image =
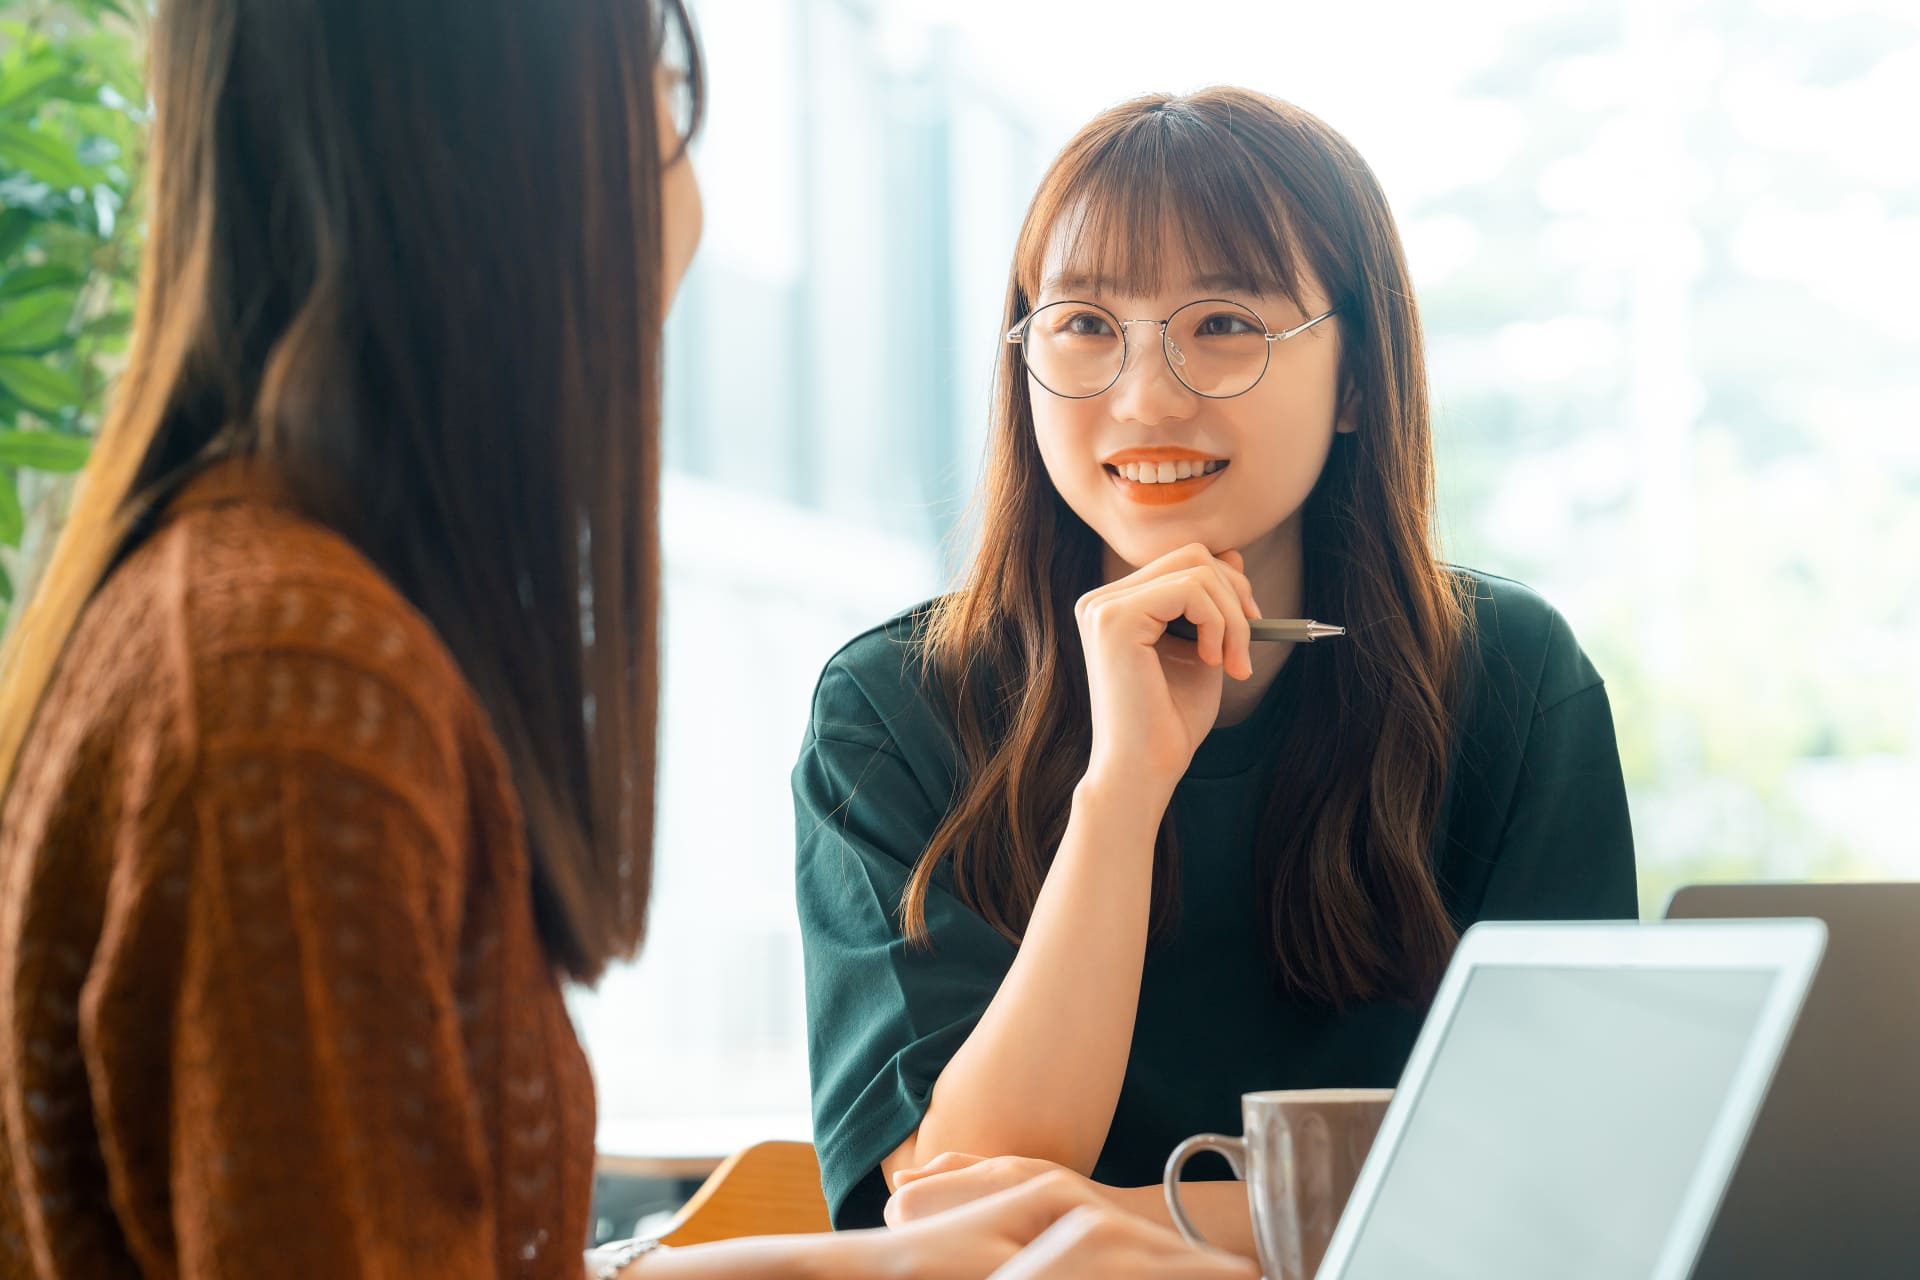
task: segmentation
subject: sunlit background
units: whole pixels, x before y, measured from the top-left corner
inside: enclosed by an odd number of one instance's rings
[[[1452,560],[1529,582],[1565,611],[1608,682],[1628,773],[1646,913],[1658,913],[1673,886],[1694,879],[1920,876],[1909,811],[1920,797],[1920,83],[1920,19],[1912,5],[1750,0],[1369,5],[702,0],[695,7],[712,70],[712,120],[696,156],[708,207],[705,243],[669,329],[668,643],[659,892],[646,956],[575,1005],[598,1070],[607,1147],[644,1153],[807,1135],[804,1023],[787,783],[817,673],[840,643],[943,587],[980,459],[1002,296],[1018,219],[1050,155],[1095,111],[1141,91],[1239,82],[1301,103],[1347,135],[1375,167],[1399,218],[1420,297],[1436,394],[1443,528]]]
[[[1049,157],[1087,117],[1136,92],[1237,82],[1299,102],[1349,136],[1374,166],[1401,221],[1429,339],[1448,556],[1532,584],[1566,613],[1608,682],[1624,753],[1647,913],[1693,879],[1920,877],[1920,568],[1920,0],[1484,0],[1462,5],[996,0],[693,0],[711,72],[711,121],[695,152],[708,209],[704,245],[668,328],[666,681],[658,893],[645,957],[572,1002],[599,1076],[604,1149],[638,1155],[713,1155],[765,1137],[808,1137],[804,1021],[788,781],[818,670],[841,643],[947,584],[979,462],[1006,275],[1018,219]],[[137,224],[120,216],[144,121],[131,0],[0,0],[0,553],[0,602],[42,554],[64,490],[45,473],[78,466],[97,391],[123,339]],[[65,79],[33,79],[36,40],[70,60]]]

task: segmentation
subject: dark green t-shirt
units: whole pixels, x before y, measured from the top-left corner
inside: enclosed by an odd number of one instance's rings
[[[836,1226],[878,1225],[886,1194],[878,1163],[917,1128],[938,1075],[972,1030],[1009,968],[1016,948],[950,893],[951,881],[937,877],[925,904],[934,950],[906,947],[896,913],[905,880],[953,798],[958,766],[944,712],[922,692],[913,638],[925,612],[918,608],[854,639],[826,665],[793,779],[797,824],[797,897],[804,947],[815,1141]],[[1393,1086],[1403,1068],[1426,1010],[1393,1001],[1353,1005],[1339,1012],[1283,994],[1272,983],[1257,907],[1254,841],[1269,773],[1260,766],[1298,695],[1290,661],[1251,716],[1206,737],[1173,798],[1182,858],[1177,932],[1147,951],[1129,1065],[1095,1179],[1117,1186],[1155,1183],[1174,1144],[1199,1131],[1239,1133],[1241,1093],[1276,1088]],[[1455,756],[1435,847],[1437,877],[1454,920],[1632,918],[1638,911],[1627,801],[1605,688],[1562,617],[1521,584],[1469,572],[1476,596],[1475,657],[1460,698]]]

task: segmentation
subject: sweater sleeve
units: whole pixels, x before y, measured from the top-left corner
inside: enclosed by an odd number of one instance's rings
[[[197,1277],[493,1275],[499,1260],[487,1151],[462,1046],[455,983],[462,791],[443,754],[428,750],[366,758],[333,747],[352,738],[221,731],[216,725],[195,739],[195,755],[116,865],[100,952],[81,1005],[82,1028],[109,1186],[143,1272]],[[417,714],[419,701],[395,692],[386,711],[365,700],[359,714]]]

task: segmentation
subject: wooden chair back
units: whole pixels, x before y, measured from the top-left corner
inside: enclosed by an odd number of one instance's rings
[[[826,1232],[832,1230],[816,1154],[810,1143],[771,1141],[754,1144],[728,1157],[689,1199],[659,1238],[672,1247],[748,1236]]]

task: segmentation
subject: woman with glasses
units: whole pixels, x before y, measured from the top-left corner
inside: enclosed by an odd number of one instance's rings
[[[738,1241],[675,1251],[632,1241],[583,1262],[594,1167],[594,1086],[561,994],[640,946],[650,887],[657,668],[659,347],[662,316],[698,241],[701,205],[685,145],[700,108],[700,78],[679,1],[160,0],[149,35],[154,122],[148,241],[132,354],[58,552],[6,651],[0,731],[0,1276],[374,1277],[1250,1276],[1254,1269],[1116,1212],[1065,1175],[900,1231]]]
[[[1084,1176],[1114,1201],[1165,1222],[1158,1181],[1171,1147],[1197,1131],[1237,1132],[1239,1095],[1268,1088],[1393,1085],[1460,930],[1477,919],[1635,916],[1635,869],[1620,765],[1603,684],[1558,613],[1520,584],[1443,563],[1433,537],[1432,443],[1419,322],[1398,236],[1378,183],[1350,145],[1311,114],[1251,91],[1216,89],[1125,103],[1089,123],[1055,160],[1031,206],[1015,249],[977,544],[960,588],[852,640],[823,672],[794,779],[817,1141],[836,1222],[904,1221],[1052,1169]],[[1196,1197],[1208,1236],[1252,1246],[1242,1188],[1222,1185]],[[1263,618],[1288,640],[1255,639]]]

